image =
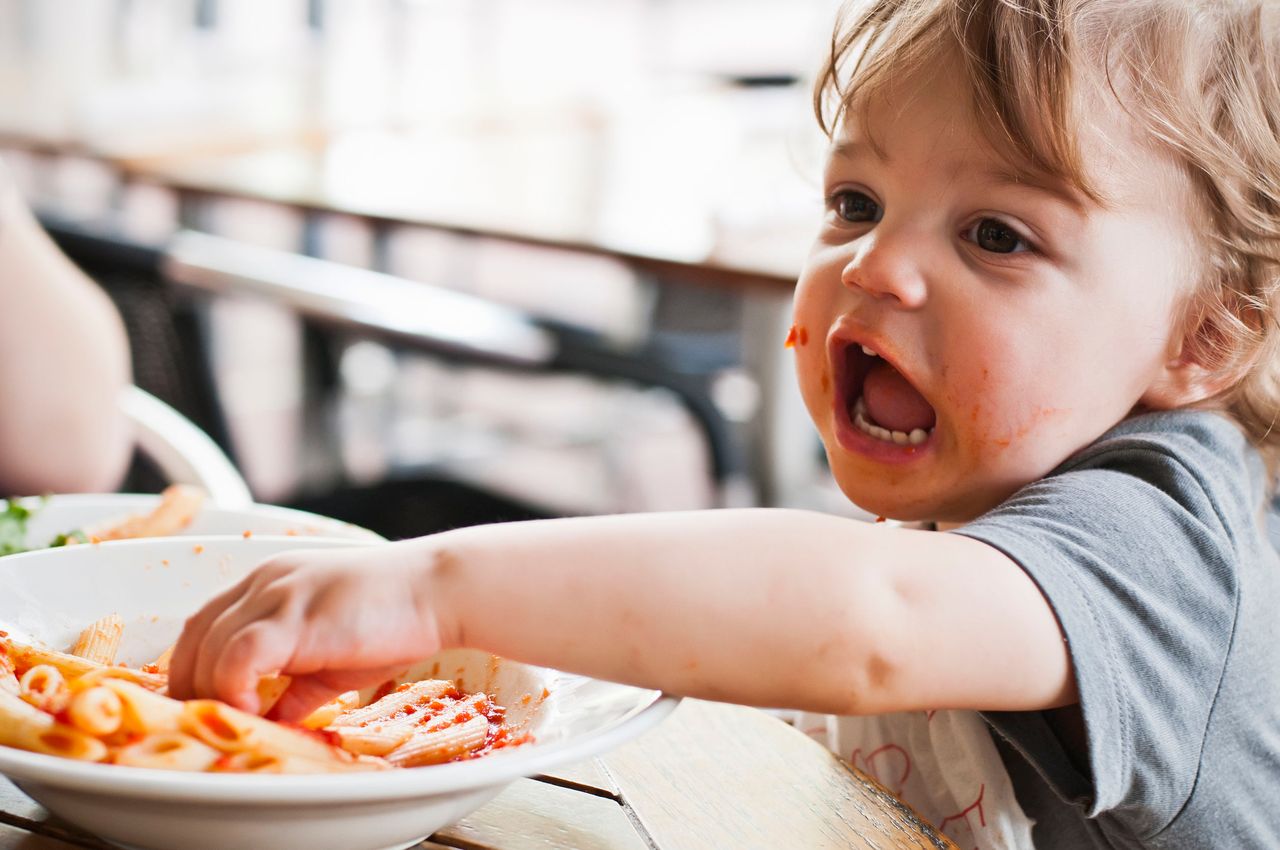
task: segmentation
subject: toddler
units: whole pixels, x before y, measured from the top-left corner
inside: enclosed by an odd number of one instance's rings
[[[1280,454],[1276,289],[1280,281],[1280,18],[1265,0],[881,0],[841,16],[814,99],[831,141],[825,172],[825,215],[795,292],[794,350],[799,384],[841,490],[860,507],[891,518],[932,523],[942,534],[791,510],[742,510],[568,519],[465,529],[366,549],[290,553],[273,559],[189,619],[172,661],[174,695],[215,695],[252,711],[257,677],[280,670],[294,678],[277,711],[286,719],[442,647],[473,646],[519,660],[692,696],[825,713],[836,751],[874,773],[965,847],[1280,848],[1280,566],[1264,535],[1264,510]]]

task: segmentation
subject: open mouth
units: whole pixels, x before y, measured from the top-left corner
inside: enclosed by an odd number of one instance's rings
[[[844,350],[844,371],[848,381],[844,398],[849,419],[858,430],[875,439],[900,446],[919,446],[927,442],[933,433],[937,414],[921,393],[891,364],[866,345],[850,344]]]

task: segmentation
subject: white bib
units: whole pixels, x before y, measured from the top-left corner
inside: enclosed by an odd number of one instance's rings
[[[797,728],[821,742],[889,790],[965,850],[1033,850],[1031,828],[1033,823],[1019,807],[1008,775],[985,723],[976,711],[920,711],[864,717],[850,717],[801,713],[795,719]]]

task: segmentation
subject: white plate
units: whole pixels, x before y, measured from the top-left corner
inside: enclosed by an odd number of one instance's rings
[[[276,506],[256,504],[245,508],[228,509],[205,503],[182,535],[233,535],[248,531],[252,534],[347,538],[373,542],[383,539],[373,532],[355,525],[319,515]],[[129,494],[73,494],[23,498],[17,501],[35,513],[27,522],[26,544],[33,548],[46,547],[56,536],[103,522],[152,512],[160,502],[159,495]]]
[[[464,762],[374,773],[296,776],[253,776],[170,772],[77,762],[0,747],[0,771],[53,813],[108,840],[139,848],[213,850],[235,847],[324,850],[367,850],[406,847],[482,805],[513,780],[581,760],[623,743],[657,723],[673,709],[677,701],[660,693],[547,670],[464,650],[437,655],[441,675],[460,677],[464,688],[487,690],[509,709],[509,718],[519,723],[525,711],[535,742]],[[40,550],[0,559],[0,627],[14,635],[65,649],[87,623],[114,611],[126,621],[119,660],[130,665],[148,662],[177,638],[183,619],[214,593],[242,576],[263,559],[287,549],[359,546],[354,540],[255,537],[173,537]],[[536,697],[522,708],[525,693]],[[538,701],[544,686],[550,696]]]

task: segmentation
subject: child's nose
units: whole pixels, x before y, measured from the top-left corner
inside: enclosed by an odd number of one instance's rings
[[[918,253],[912,250],[904,234],[889,235],[878,228],[858,242],[855,252],[843,269],[841,281],[847,288],[864,292],[878,298],[892,298],[903,308],[912,309],[921,307],[926,300],[927,290],[924,277],[918,262]]]

